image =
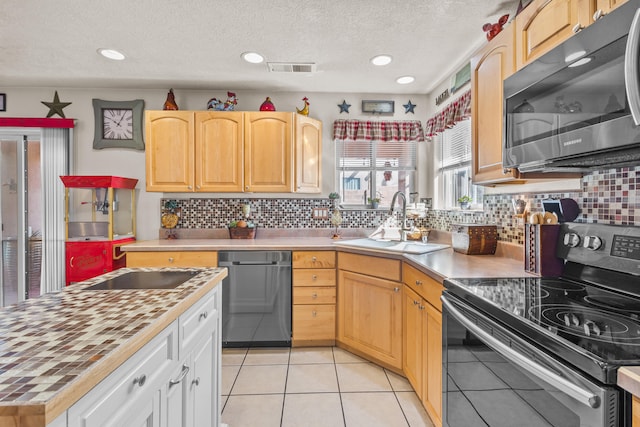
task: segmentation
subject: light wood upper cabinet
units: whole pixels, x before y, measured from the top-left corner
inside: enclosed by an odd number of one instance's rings
[[[244,183],[243,158],[244,150],[243,143],[244,139],[243,112],[196,112],[195,117],[195,171],[196,191],[217,192],[242,192]]]
[[[594,0],[534,0],[514,19],[516,30],[516,63],[518,69],[540,56],[570,37],[576,32],[592,23],[594,10]]]
[[[295,159],[296,171],[295,191],[302,193],[321,193],[322,172],[321,163],[322,153],[322,122],[296,113]]]
[[[193,129],[194,119],[194,113],[186,111],[173,111],[168,114],[164,111],[147,111],[145,115],[146,139],[146,191],[187,192],[194,191],[195,186],[194,163],[195,146]]]
[[[514,169],[504,171],[502,166],[503,124],[503,80],[515,72],[514,47],[514,24],[507,27],[472,57],[470,61],[472,73],[471,77],[472,127],[472,179],[475,184],[490,184],[514,181],[519,178],[519,172]]]
[[[294,192],[294,180],[299,192],[320,192],[321,149],[322,129],[321,122],[290,112],[229,112],[207,111],[146,111],[147,165],[147,191],[178,192]]]

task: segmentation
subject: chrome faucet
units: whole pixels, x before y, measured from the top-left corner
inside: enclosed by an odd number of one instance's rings
[[[402,199],[402,206],[400,232],[400,237],[401,241],[406,241],[407,237],[407,232],[411,230],[406,226],[406,206],[407,202],[405,194],[398,190],[393,196],[391,201],[390,210],[390,214],[393,214],[396,200],[399,195]]]

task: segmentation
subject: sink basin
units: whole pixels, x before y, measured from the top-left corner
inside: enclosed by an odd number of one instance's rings
[[[408,241],[404,242],[400,241],[378,240],[367,238],[361,239],[347,240],[333,243],[335,246],[344,247],[358,248],[382,252],[388,252],[414,254],[422,254],[448,248],[449,245]]]
[[[197,275],[198,271],[134,271],[123,274],[88,287],[84,290],[113,290],[136,289],[173,289]]]

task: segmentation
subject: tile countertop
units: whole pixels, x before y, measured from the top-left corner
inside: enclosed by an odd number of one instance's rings
[[[59,292],[48,294],[0,309],[0,425],[18,425],[43,426],[56,418],[213,288],[228,274],[225,268],[125,268],[68,287]],[[129,271],[155,271],[188,270],[201,272],[173,290],[83,290],[88,286]],[[18,417],[25,424],[16,424]]]

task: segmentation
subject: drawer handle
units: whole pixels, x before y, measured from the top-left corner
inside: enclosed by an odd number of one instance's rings
[[[176,380],[170,379],[169,384],[169,388],[180,383],[188,373],[190,369],[188,365],[187,364],[183,364],[182,369],[180,376]]]
[[[317,275],[312,275],[312,280],[315,280],[313,281],[317,280]]]
[[[420,286],[424,283],[420,280],[416,280],[415,283],[417,286]]]
[[[393,292],[397,292],[395,293],[399,292],[400,288],[399,287],[395,287],[393,290],[395,291]]]
[[[419,307],[420,310],[425,310],[425,306],[421,305]]]
[[[201,313],[200,312],[199,319],[199,320],[202,319],[207,319],[208,315],[208,313],[209,312],[205,311]]]
[[[173,263],[174,259],[173,257],[169,257],[168,260],[169,263]]]
[[[596,11],[593,16],[593,20],[596,21],[603,17],[605,14],[602,9],[600,9]]]
[[[317,311],[313,310],[312,313],[312,317],[316,317],[317,315]]]
[[[414,305],[418,305],[421,303],[418,301],[414,300],[413,303]]]
[[[312,298],[315,299],[316,299],[318,295],[316,295],[318,294],[314,292],[312,295]]]
[[[195,378],[192,382],[192,384],[196,385],[194,386],[199,386],[200,382],[200,378],[199,377]]]
[[[147,375],[143,374],[141,376],[134,378],[133,383],[133,385],[137,385],[141,387],[145,384],[146,380],[146,376]]]
[[[577,23],[572,29],[572,31],[574,34],[577,33],[583,29],[585,28],[579,23]]]

